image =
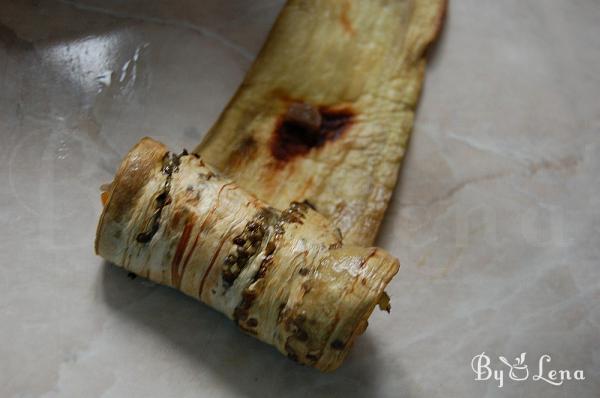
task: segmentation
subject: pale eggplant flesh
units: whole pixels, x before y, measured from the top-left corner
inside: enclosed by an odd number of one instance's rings
[[[284,7],[263,48],[231,102],[196,150],[207,162],[233,179],[244,189],[277,208],[283,208],[293,201],[307,201],[340,228],[346,242],[366,246],[373,243],[397,180],[400,165],[405,153],[424,76],[427,49],[440,32],[447,0],[290,0]]]

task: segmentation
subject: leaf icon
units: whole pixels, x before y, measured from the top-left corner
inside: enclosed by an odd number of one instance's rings
[[[500,356],[498,357],[500,361],[501,361],[510,368],[512,368],[512,366],[504,356]]]

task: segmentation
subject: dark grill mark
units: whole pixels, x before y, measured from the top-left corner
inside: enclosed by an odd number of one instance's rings
[[[314,148],[320,148],[328,142],[337,140],[353,122],[354,112],[349,109],[335,109],[324,107],[317,108],[301,103],[293,103],[288,110],[277,123],[271,145],[271,152],[273,157],[280,162],[286,162],[298,156],[305,155]],[[313,111],[305,110],[309,106]]]

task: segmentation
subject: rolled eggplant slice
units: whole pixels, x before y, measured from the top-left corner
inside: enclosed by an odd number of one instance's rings
[[[425,72],[426,50],[440,32],[447,0],[288,0],[259,55],[233,98],[216,123],[195,150],[209,163],[233,179],[244,189],[276,207],[282,207],[293,201],[308,200],[342,232],[348,243],[365,246],[372,245],[394,188],[410,134]]]
[[[399,268],[398,261],[381,249],[344,246],[339,230],[307,203],[293,203],[284,211],[277,210],[248,193],[204,163],[197,154],[172,155],[161,143],[145,138],[128,153],[103,199],[105,206],[97,229],[96,252],[109,261],[155,282],[173,287],[203,302],[234,320],[242,330],[273,346],[292,359],[325,371],[334,370],[341,364],[357,336],[365,330],[368,318],[376,305],[386,306],[387,300],[384,289]]]

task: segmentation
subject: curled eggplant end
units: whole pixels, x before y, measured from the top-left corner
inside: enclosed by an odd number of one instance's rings
[[[391,309],[390,298],[385,291],[380,295],[379,299],[378,303],[377,303],[380,309],[389,313],[390,313]]]

